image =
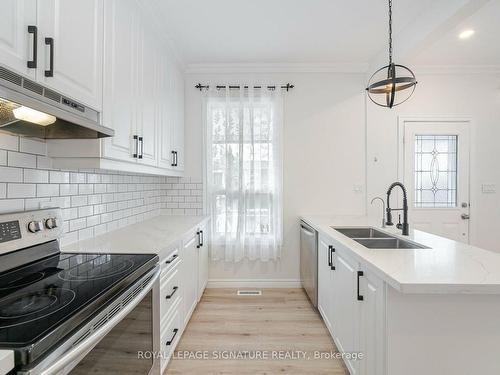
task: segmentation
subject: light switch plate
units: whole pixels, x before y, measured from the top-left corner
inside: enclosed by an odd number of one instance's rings
[[[482,184],[482,193],[496,193],[496,185],[494,184]]]

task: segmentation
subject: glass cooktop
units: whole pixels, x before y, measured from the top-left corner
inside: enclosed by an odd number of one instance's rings
[[[25,364],[32,362],[58,341],[85,321],[116,296],[153,267],[158,261],[157,255],[60,253],[58,254],[0,274],[0,348],[16,349],[16,361]]]

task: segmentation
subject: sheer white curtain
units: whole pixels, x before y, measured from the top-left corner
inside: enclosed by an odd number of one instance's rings
[[[279,258],[282,244],[282,123],[283,101],[281,90],[254,89],[249,85],[249,89],[217,89],[206,91],[204,98],[206,141],[207,204],[211,218],[212,259],[230,262],[238,262],[244,259],[267,261]]]

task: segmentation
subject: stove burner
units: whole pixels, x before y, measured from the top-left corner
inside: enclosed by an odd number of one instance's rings
[[[117,262],[110,261],[109,255],[104,255],[81,264],[69,270],[59,273],[59,278],[66,281],[83,281],[96,280],[120,275],[129,271],[134,267],[134,261],[127,259]]]
[[[46,317],[60,310],[70,303],[75,299],[75,292],[68,289],[50,286],[45,289],[19,294],[15,294],[0,300],[0,327],[4,328],[26,323]],[[13,320],[16,319],[22,319],[18,323],[3,325],[1,320]]]
[[[0,278],[0,290],[4,290],[14,288],[19,288],[36,282],[42,279],[46,274],[42,272],[35,272],[30,274],[26,275],[14,280],[11,280],[7,277]],[[2,283],[2,279],[7,279],[8,281]]]

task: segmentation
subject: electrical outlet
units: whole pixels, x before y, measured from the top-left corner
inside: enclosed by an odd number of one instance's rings
[[[486,194],[489,193],[496,193],[496,185],[494,184],[482,184],[482,193]]]

